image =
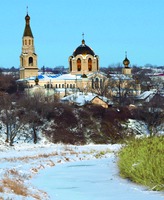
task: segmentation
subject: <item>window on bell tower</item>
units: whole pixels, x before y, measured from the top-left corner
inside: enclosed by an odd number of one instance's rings
[[[33,58],[31,57],[29,57],[29,66],[33,66]]]

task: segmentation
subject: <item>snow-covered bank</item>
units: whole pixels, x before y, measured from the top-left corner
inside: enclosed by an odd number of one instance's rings
[[[120,145],[89,145],[79,146],[56,144],[58,145],[50,144],[50,143],[45,145],[41,144],[35,145],[17,145],[11,148],[6,148],[6,146],[1,146],[0,151],[0,178],[1,176],[0,185],[0,199],[8,199],[6,198],[15,199],[48,199],[48,194],[45,192],[40,190],[33,186],[32,182],[32,178],[33,178],[44,169],[46,171],[48,168],[56,166],[62,163],[70,162],[74,162],[84,160],[88,160],[100,158],[106,158],[110,156],[113,151],[117,151],[120,147]],[[24,195],[25,197],[17,194],[17,191],[20,186],[25,189],[18,192],[20,194]],[[13,188],[13,185],[17,185],[17,188]],[[42,186],[42,183],[39,184]]]
[[[145,189],[120,178],[119,175],[114,152],[117,152],[121,145],[89,145],[79,146],[47,143],[46,145],[42,144],[32,145],[17,145],[9,149],[1,146],[0,151],[0,199],[4,200],[8,199],[17,200],[30,200],[34,199],[47,200],[75,200],[88,200],[92,199],[97,200],[119,200],[117,199],[134,200],[157,200],[164,199],[164,194],[155,192],[150,192]]]
[[[33,184],[43,190],[48,192],[50,199],[55,200],[92,200],[90,199],[99,200],[133,200],[156,200],[160,200],[164,199],[164,194],[155,192],[151,192],[126,180],[121,179],[118,175],[118,169],[116,165],[116,157],[112,154],[108,157],[110,158],[94,160],[69,163],[49,169],[43,171],[39,174],[33,179]]]

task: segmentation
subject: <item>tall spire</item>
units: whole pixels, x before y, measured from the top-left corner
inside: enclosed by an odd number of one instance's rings
[[[33,36],[30,26],[30,16],[28,14],[28,5],[27,8],[27,15],[25,17],[26,24],[25,27],[23,37],[28,36],[33,38]]]
[[[125,58],[127,58],[127,51],[125,51]]]
[[[82,39],[84,39],[84,33],[82,33]]]
[[[27,13],[28,16],[28,6],[26,7]]]
[[[83,32],[82,35],[82,45],[85,45],[84,34]]]

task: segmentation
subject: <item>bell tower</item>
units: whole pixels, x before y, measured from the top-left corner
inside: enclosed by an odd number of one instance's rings
[[[131,69],[129,66],[130,62],[128,58],[127,57],[127,52],[125,52],[125,59],[123,60],[124,68],[122,69],[122,73],[125,75],[127,75],[131,77],[132,76]]]
[[[37,54],[35,53],[34,42],[34,38],[31,30],[30,23],[30,15],[29,17],[28,12],[27,10],[27,15],[25,17],[25,22],[26,22],[24,31],[22,39],[22,52],[20,56],[20,79],[24,79],[33,76],[38,76],[37,58]]]

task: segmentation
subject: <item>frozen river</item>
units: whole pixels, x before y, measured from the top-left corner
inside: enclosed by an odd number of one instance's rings
[[[111,158],[105,159],[85,161],[75,162],[57,165],[55,167],[44,170],[33,179],[33,184],[39,188],[47,192],[52,200],[105,200],[160,200],[164,199],[164,193],[151,192],[130,182],[122,179],[118,175],[118,170],[116,165],[114,156],[111,156]]]

